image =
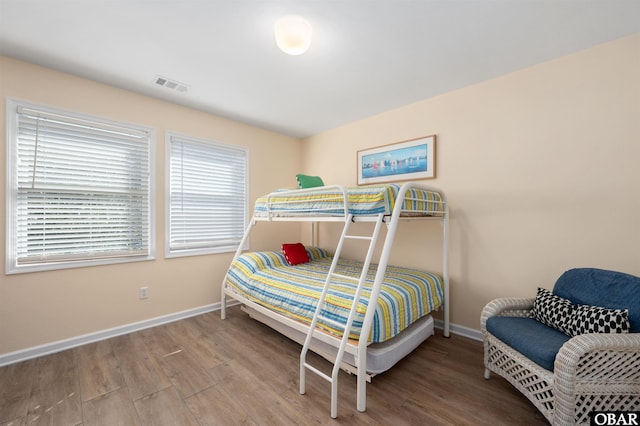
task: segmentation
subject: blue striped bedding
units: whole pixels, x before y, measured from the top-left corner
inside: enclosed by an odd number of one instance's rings
[[[332,260],[325,250],[307,246],[310,262],[293,266],[289,265],[281,252],[258,252],[241,254],[232,264],[226,279],[226,284],[245,297],[272,310],[306,323],[310,323]],[[374,343],[385,341],[395,336],[415,321],[440,307],[443,302],[443,281],[440,277],[431,273],[392,266],[388,266],[376,309],[369,341]],[[336,277],[330,288],[324,316],[345,323],[348,315],[356,284]],[[372,265],[367,279],[368,284],[359,303],[353,329],[350,338],[358,340],[368,301],[368,297],[377,267]],[[361,272],[362,262],[341,260],[336,269],[337,273],[358,278]],[[341,336],[343,332],[327,324],[319,323],[320,327],[333,334]]]
[[[258,198],[255,203],[254,214],[259,217],[267,216],[269,213],[275,216],[298,216],[343,215],[344,194],[338,187],[319,187],[304,191],[292,190],[283,190],[277,191],[269,195],[269,204],[267,204],[267,195]],[[349,214],[359,215],[392,214],[400,186],[395,184],[387,184],[385,185],[372,185],[346,188]],[[442,215],[442,198],[438,192],[415,188],[411,188],[403,204],[403,208],[408,214],[419,215]]]

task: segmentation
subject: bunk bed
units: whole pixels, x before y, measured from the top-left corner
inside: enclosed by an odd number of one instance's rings
[[[366,410],[366,383],[374,375],[387,370],[433,334],[433,320],[430,313],[438,309],[443,311],[443,334],[449,337],[448,215],[448,206],[443,191],[419,183],[409,182],[400,186],[395,184],[354,187],[336,185],[293,190],[279,190],[258,198],[255,204],[254,213],[222,284],[221,315],[225,319],[227,298],[237,300],[251,316],[303,345],[300,361],[300,393],[305,394],[305,373],[308,369],[332,383],[331,416],[337,417],[337,378],[340,368],[357,375],[357,407],[360,412]],[[309,247],[298,244],[283,245],[283,252],[272,251],[243,253],[243,247],[257,223],[272,221],[339,222],[345,224],[333,256],[326,250],[314,246],[315,234]],[[438,220],[442,225],[442,274],[435,274],[387,265],[398,225],[403,220]],[[364,261],[357,261],[340,258],[344,242],[349,239],[366,240],[369,244]],[[309,349],[335,364],[331,375],[327,375],[307,362],[306,355]],[[350,226],[357,222],[369,222],[374,225],[371,235],[364,236],[351,233]],[[373,262],[375,249],[383,224],[387,229],[380,254]]]

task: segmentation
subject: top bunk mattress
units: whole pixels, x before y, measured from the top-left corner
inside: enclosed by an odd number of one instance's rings
[[[345,216],[345,192],[347,201],[347,213],[359,216],[365,215],[392,214],[394,208],[400,192],[401,186],[396,184],[372,185],[355,187],[327,186],[298,190],[279,190],[258,198],[255,203],[254,216],[259,218],[264,217],[302,217],[325,216]],[[403,201],[402,210],[402,216],[442,216],[444,212],[444,199],[438,191],[424,189],[416,187],[408,187]]]
[[[329,256],[325,250],[314,247],[306,247],[311,262],[290,266],[282,253],[273,251],[245,253],[234,260],[226,278],[226,285],[242,296],[271,310],[309,325],[314,312],[333,258]],[[442,277],[432,273],[394,266],[387,266],[385,277],[378,300],[368,341],[374,343],[384,342],[397,335],[419,319],[442,306],[444,298]],[[336,276],[330,287],[326,307],[321,314],[338,322],[346,323],[357,283]],[[359,339],[371,289],[378,266],[372,264],[357,309],[350,338]],[[362,268],[362,262],[341,259],[334,272],[359,279]],[[340,337],[343,331],[318,321],[319,328]]]

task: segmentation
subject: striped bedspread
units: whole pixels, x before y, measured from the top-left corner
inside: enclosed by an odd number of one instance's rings
[[[318,187],[309,191],[283,190],[277,191],[269,196],[269,204],[267,204],[267,195],[257,198],[255,205],[254,212],[256,216],[267,216],[268,212],[276,216],[343,215],[344,193],[335,187]],[[393,210],[400,186],[395,184],[353,187],[346,187],[349,213],[359,215],[391,214]],[[442,211],[442,200],[439,193],[415,188],[411,188],[403,204],[403,208],[408,214],[419,215],[439,215]]]
[[[263,252],[245,253],[234,261],[227,276],[226,281],[236,292],[253,301],[275,311],[306,323],[310,323],[332,261],[323,249],[307,247],[311,262],[290,266],[281,252]],[[397,267],[388,266],[376,309],[372,328],[369,338],[370,342],[383,342],[393,337],[418,319],[439,308],[443,302],[443,282],[439,276],[426,272]],[[330,288],[326,308],[322,315],[345,324],[357,284],[336,277]],[[358,339],[364,318],[371,286],[374,280],[376,268],[373,264],[368,277],[369,286],[363,290],[362,297],[358,304],[357,313],[350,338]],[[345,260],[340,261],[336,269],[337,273],[358,278],[361,272],[361,262]],[[341,336],[343,332],[319,321],[319,326],[331,333]]]

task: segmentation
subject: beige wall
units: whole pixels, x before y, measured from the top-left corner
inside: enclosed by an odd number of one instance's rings
[[[451,322],[478,330],[480,310],[489,299],[499,296],[534,296],[537,286],[551,287],[556,278],[566,269],[585,266],[615,269],[640,276],[640,34],[619,40],[434,98],[413,104],[314,136],[305,141],[303,155],[305,172],[322,176],[327,183],[356,184],[356,152],[362,149],[437,133],[437,178],[427,182],[446,191],[451,207]],[[418,229],[411,224],[401,234],[393,253],[396,263],[438,268],[441,260],[437,245],[421,251]],[[321,231],[321,242],[329,244],[329,233]]]
[[[165,129],[196,137],[250,148],[250,199],[276,188],[293,185],[301,162],[301,146],[299,140],[262,130],[232,121],[43,68],[6,58],[0,56],[0,134],[5,135],[6,97],[10,97],[156,128],[156,177],[157,189],[155,196],[157,253],[155,261],[14,275],[0,275],[0,355],[77,336],[212,304],[220,301],[220,285],[233,254],[210,255],[182,258],[164,259],[164,147]],[[251,241],[253,249],[274,248],[285,239],[293,241],[299,237],[299,227],[276,224],[267,228],[259,226]],[[2,225],[0,229],[1,240],[5,242],[6,148],[0,151],[0,192]],[[150,288],[150,299],[138,301],[138,289],[142,285]],[[287,162],[280,161],[282,151],[291,157]],[[0,246],[1,259],[5,259],[5,244]]]

